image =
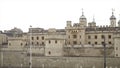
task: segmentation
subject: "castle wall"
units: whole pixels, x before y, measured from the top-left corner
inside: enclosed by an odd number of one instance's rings
[[[115,43],[114,47],[115,55],[114,53],[115,57],[120,57],[120,34],[118,33],[115,34],[114,43]]]
[[[65,48],[64,49],[64,56],[103,56],[104,54],[104,52],[103,47],[67,47]],[[114,55],[114,48],[112,47],[107,47],[106,50],[106,55],[109,56],[113,57]]]
[[[65,35],[57,35],[51,34],[46,36],[45,49],[45,56],[63,56],[63,47],[65,43]]]
[[[102,45],[102,42],[104,42],[104,38],[102,36],[106,37],[105,38],[105,41],[106,45],[111,46],[112,45],[113,47],[114,43],[113,39],[114,37],[113,38],[114,34],[114,33],[108,31],[104,32],[100,31],[101,32],[97,31],[93,31],[93,33],[91,30],[90,32],[86,32],[85,36],[86,44],[95,45]]]
[[[48,68],[80,68],[82,66],[84,68],[93,68],[91,67],[95,66],[95,68],[103,68],[104,61],[103,57],[34,57],[36,56],[32,57],[32,66],[35,68],[43,68],[41,67]],[[16,67],[21,67],[21,63],[22,64],[22,68],[27,67],[29,67],[29,56],[27,56],[23,53],[19,52],[12,52],[8,51],[10,52],[4,52],[4,61],[3,63],[4,67],[13,67],[11,68]],[[108,67],[109,67],[116,68],[114,67],[120,68],[120,58],[109,57],[108,56],[106,60],[107,66]]]
[[[7,36],[4,34],[0,34],[0,45],[2,45],[6,43],[7,43]]]

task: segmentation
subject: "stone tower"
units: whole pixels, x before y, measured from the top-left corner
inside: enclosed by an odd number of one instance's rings
[[[67,21],[66,27],[71,27],[72,25],[71,26],[71,21]]]
[[[59,33],[58,34],[56,29],[49,29],[48,31],[48,35],[47,33],[45,40],[46,38],[45,43],[45,56],[63,56],[63,47],[65,43],[65,35],[63,35]]]
[[[120,41],[120,34],[118,33],[117,32],[114,36],[114,47],[115,57],[120,57],[120,45],[119,47]]]
[[[110,18],[110,27],[116,27],[116,17],[114,16],[114,12],[112,10],[112,16]]]

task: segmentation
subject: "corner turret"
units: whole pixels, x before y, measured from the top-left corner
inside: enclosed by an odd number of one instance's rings
[[[112,8],[112,16],[110,18],[110,27],[116,27],[116,16],[115,18],[114,14],[113,10],[114,11]]]
[[[84,15],[83,8],[82,11],[82,15],[79,19],[79,23],[82,25],[86,27],[87,25],[87,20],[85,16]]]

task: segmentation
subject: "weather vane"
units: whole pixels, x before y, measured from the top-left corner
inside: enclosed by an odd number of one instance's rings
[[[114,13],[115,9],[112,8],[112,16]]]
[[[84,15],[83,8],[82,9],[82,15]]]

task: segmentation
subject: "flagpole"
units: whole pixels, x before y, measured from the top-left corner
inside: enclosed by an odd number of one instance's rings
[[[32,35],[32,31],[31,29],[30,36],[30,63],[29,61],[30,68],[32,68],[32,51],[31,46],[32,48],[31,39]],[[30,26],[30,30],[32,27],[33,26]]]

